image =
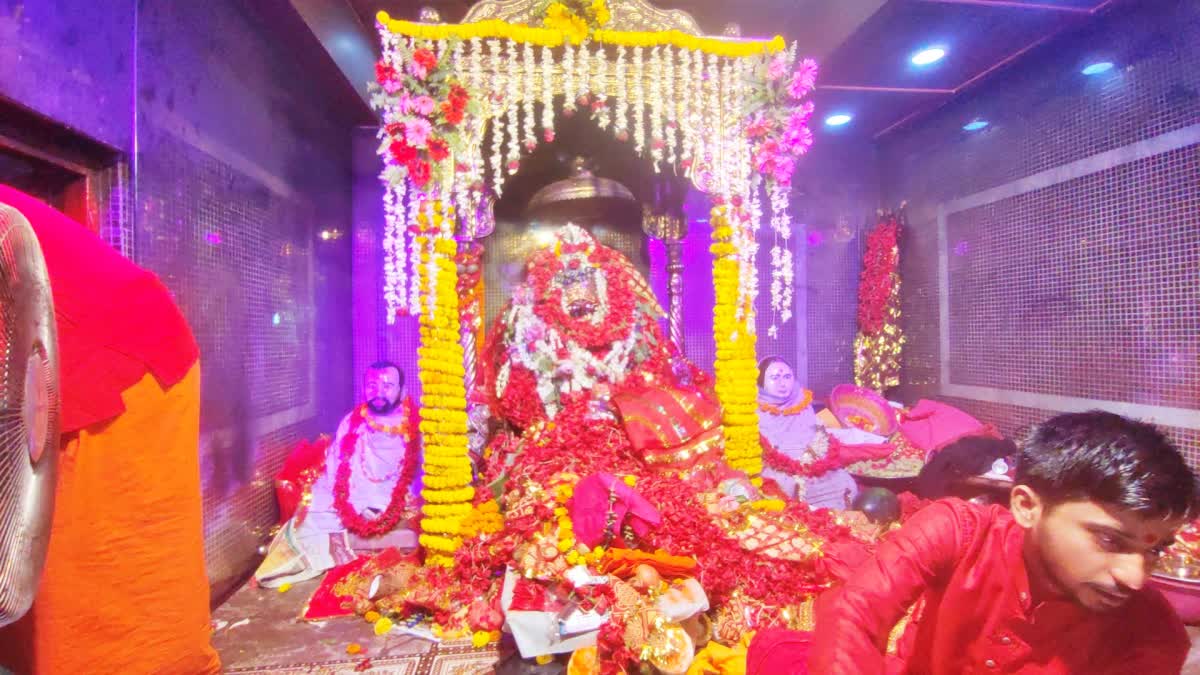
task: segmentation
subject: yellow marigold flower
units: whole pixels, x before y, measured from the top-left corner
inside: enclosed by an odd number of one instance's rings
[[[554,656],[549,654],[536,656],[535,660],[538,665],[545,665],[550,663],[554,660]]]
[[[381,618],[383,618],[381,614],[373,610],[365,613],[364,616],[364,620],[369,623],[373,624]]]
[[[351,655],[355,655],[360,653],[364,650],[361,645],[357,643],[349,643],[346,648],[346,653]]]
[[[472,635],[472,645],[476,648],[481,648],[487,645],[490,641],[490,634],[485,631],[475,631]]]
[[[286,593],[292,587],[292,583],[283,583],[277,589],[279,593]]]
[[[637,482],[637,477],[633,475],[626,475],[623,479],[624,483],[631,487],[635,486]]]
[[[386,635],[392,629],[393,625],[392,620],[386,617],[382,617],[374,623],[374,633],[378,636]]]

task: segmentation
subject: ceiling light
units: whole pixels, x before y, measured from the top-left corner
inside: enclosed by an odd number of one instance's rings
[[[1114,67],[1114,63],[1105,61],[1092,63],[1084,67],[1081,71],[1082,74],[1089,76],[1099,75],[1109,71]]]
[[[926,66],[940,61],[947,53],[945,48],[941,47],[928,47],[913,54],[910,59],[911,63],[918,66]]]
[[[966,131],[977,131],[983,129],[989,125],[988,121],[980,119],[975,119],[963,126],[962,129]]]
[[[827,116],[824,121],[827,126],[842,126],[848,123],[853,119],[852,115],[841,113],[840,113]]]

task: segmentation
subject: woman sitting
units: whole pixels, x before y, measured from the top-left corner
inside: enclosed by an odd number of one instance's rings
[[[759,424],[764,446],[764,464],[763,477],[774,481],[788,498],[801,499],[814,508],[847,509],[857,494],[857,486],[852,476],[843,468],[827,468],[822,466],[828,444],[812,406],[812,392],[796,385],[794,369],[781,357],[768,357],[759,363]]]

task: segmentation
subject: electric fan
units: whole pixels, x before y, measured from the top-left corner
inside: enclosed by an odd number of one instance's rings
[[[29,222],[16,210],[0,202],[0,627],[20,618],[32,604],[45,561],[54,502],[56,458],[59,440],[58,360],[55,321],[49,278],[39,243]]]

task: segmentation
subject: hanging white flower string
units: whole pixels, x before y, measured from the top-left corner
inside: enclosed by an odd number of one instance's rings
[[[514,174],[519,170],[521,155],[520,126],[519,116],[521,108],[514,94],[515,90],[520,84],[520,75],[516,53],[515,42],[506,39],[504,65],[509,74],[508,80],[505,84],[504,97],[505,112],[508,125],[507,135],[507,174]]]
[[[541,66],[542,104],[542,121],[543,137],[546,142],[553,142],[555,137],[554,130],[554,112],[553,63],[551,51],[548,47],[542,46],[540,62]]]
[[[632,71],[632,83],[633,87],[632,96],[632,111],[634,118],[633,132],[634,150],[640,156],[645,156],[646,137],[645,120],[646,106],[645,83],[646,78],[644,56],[644,49],[640,46],[633,48]]]
[[[692,50],[686,49],[680,49],[680,93],[676,107],[676,112],[680,127],[680,165],[686,173],[694,159],[693,148],[693,134],[692,113],[695,94],[695,82],[693,78],[692,57]]]
[[[563,84],[563,108],[565,115],[570,116],[576,109],[576,95],[575,82],[576,78],[575,65],[575,47],[569,43],[564,45],[562,68]]]
[[[600,129],[607,130],[611,123],[611,116],[608,107],[608,60],[602,45],[597,51],[596,66],[596,71],[592,88],[596,98],[594,106],[594,117]]]
[[[675,86],[675,48],[669,45],[663,48],[662,56],[663,60],[663,79],[665,106],[664,139],[663,137],[666,160],[669,167],[676,167],[677,124]]]
[[[616,103],[614,117],[614,132],[618,140],[623,142],[628,140],[628,114],[629,104],[627,63],[626,59],[627,53],[626,47],[620,46],[617,51],[617,59],[615,69],[615,87],[614,96]]]
[[[576,93],[576,99],[579,105],[586,105],[587,97],[590,91],[590,64],[588,43],[584,43],[579,49],[577,54]]]
[[[650,141],[650,154],[654,171],[659,172],[661,163],[664,158],[665,141],[663,137],[664,106],[662,85],[663,73],[662,48],[656,45],[651,51],[649,67]]]
[[[521,90],[521,96],[524,109],[523,117],[524,127],[524,146],[527,151],[532,151],[538,144],[535,126],[536,117],[534,106],[537,97],[536,88],[536,66],[533,46],[529,43],[524,43],[522,54],[522,70],[523,76]]]

